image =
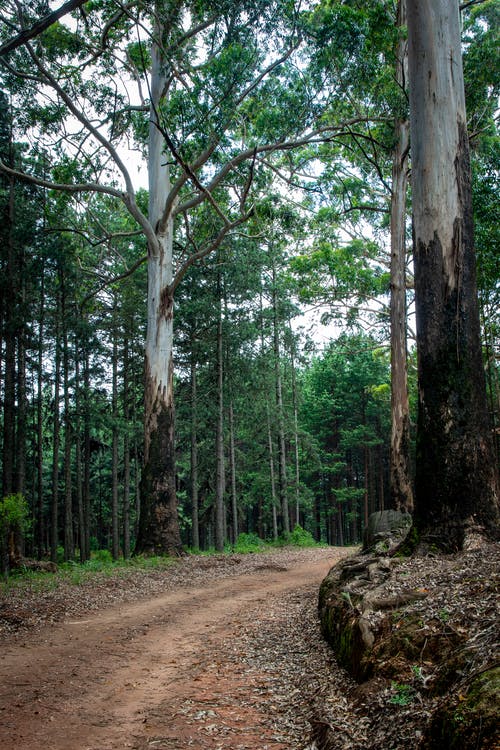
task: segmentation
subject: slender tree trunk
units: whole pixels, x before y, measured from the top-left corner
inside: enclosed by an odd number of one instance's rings
[[[338,542],[340,546],[344,546],[344,516],[341,502],[337,504],[338,512]]]
[[[363,449],[364,467],[364,485],[363,508],[363,529],[368,525],[369,511],[369,494],[370,478],[369,455],[369,447],[365,445]]]
[[[314,500],[314,536],[316,541],[321,541],[321,499],[316,493]]]
[[[43,505],[44,491],[43,468],[43,355],[44,336],[45,306],[44,264],[42,263],[41,273],[40,300],[38,319],[38,358],[37,363],[38,367],[37,378],[37,503],[36,526],[36,542],[38,559],[43,558],[44,548],[44,509]]]
[[[383,511],[385,508],[385,497],[384,474],[385,474],[384,467],[385,463],[384,458],[384,448],[382,442],[378,448],[378,467],[379,489],[379,505],[378,510]]]
[[[53,423],[52,464],[52,486],[51,515],[51,561],[57,562],[57,551],[59,539],[58,534],[59,488],[59,460],[60,438],[60,377],[61,361],[59,336],[60,310],[60,298],[58,294],[56,312],[55,337],[54,341],[55,351],[54,390]]]
[[[235,443],[234,424],[234,415],[233,402],[231,399],[229,407],[230,448],[230,462],[231,484],[232,516],[232,529],[233,543],[237,542],[239,532],[238,513],[236,477]]]
[[[498,460],[499,454],[500,426],[500,393],[498,369],[496,362],[494,331],[490,323],[491,313],[483,306],[481,312],[484,335],[485,352],[486,362],[486,373],[490,412],[493,431],[494,453]]]
[[[112,501],[111,505],[112,527],[112,556],[115,561],[119,556],[119,530],[118,507],[118,351],[116,309],[116,297],[114,300],[112,318],[113,318],[112,327],[113,346],[112,353],[112,462]]]
[[[14,488],[14,465],[15,443],[15,342],[13,334],[7,330],[4,335],[5,341],[4,395],[3,424],[3,456],[2,489],[3,496],[11,494]]]
[[[410,422],[407,380],[407,338],[406,279],[406,231],[408,179],[409,121],[399,119],[396,124],[395,133],[396,144],[393,155],[391,206],[391,285],[390,311],[391,331],[391,440],[390,481],[391,503],[394,508],[410,512],[413,508],[413,491],[411,479],[410,452]],[[396,77],[400,86],[404,89],[407,81],[407,40],[401,35],[396,52]],[[397,24],[400,28],[406,26],[406,0],[399,0]]]
[[[469,528],[477,528],[496,538],[499,527],[498,498],[498,475],[494,459],[488,415],[481,347],[475,266],[469,155],[464,94],[458,4],[449,0],[407,0],[409,43],[409,79],[411,122],[415,284],[419,375],[419,406],[417,446],[415,522],[422,539],[446,550],[461,549]]]
[[[22,323],[18,329],[17,362],[17,419],[16,442],[16,492],[24,496],[26,489],[26,424],[27,414],[26,391],[26,358],[24,325]]]
[[[295,359],[293,333],[290,325],[290,333],[292,338],[291,353],[292,388],[293,409],[294,421],[294,448],[295,470],[295,524],[300,525],[300,478],[299,455],[298,420],[297,389],[296,378]]]
[[[80,354],[78,340],[75,340],[75,409],[76,413],[75,422],[75,470],[78,522],[78,541],[80,562],[83,563],[89,558],[85,558],[85,524],[83,498],[82,454],[81,415],[81,394],[80,369]]]
[[[64,502],[64,556],[66,561],[73,559],[74,555],[74,547],[72,501],[71,463],[72,447],[72,432],[69,381],[69,349],[67,327],[66,288],[65,284],[64,271],[61,271],[61,302],[63,345],[63,366],[64,376],[63,380],[64,396],[64,485],[65,489]]]
[[[26,379],[26,328],[24,318],[25,288],[24,249],[18,252],[16,266],[17,290],[17,315],[16,328],[17,350],[17,391],[16,398],[17,406],[16,435],[15,486],[15,491],[24,497],[26,493],[26,454],[27,414]],[[16,528],[12,535],[11,557],[13,561],[19,560],[25,553],[25,541],[22,529]]]
[[[88,342],[86,340],[84,352],[84,372],[83,395],[83,417],[84,421],[83,432],[83,527],[81,535],[81,542],[84,549],[84,560],[90,559],[90,468],[91,456],[90,433],[90,366],[88,346]]]
[[[198,439],[197,432],[198,428],[197,395],[197,385],[196,362],[195,356],[193,351],[191,357],[191,492],[192,524],[191,537],[193,548],[200,549],[199,518],[198,470]]]
[[[218,281],[219,313],[217,332],[217,417],[216,440],[216,493],[215,516],[215,544],[217,551],[224,551],[224,532],[225,510],[224,497],[225,483],[224,438],[224,407],[223,384],[223,343],[222,320],[222,303],[220,291],[220,277]]]
[[[140,514],[136,553],[177,555],[183,553],[178,520],[175,475],[176,469],[174,431],[173,354],[173,304],[172,283],[173,221],[171,212],[167,217],[163,216],[170,189],[169,165],[164,153],[165,143],[157,122],[167,81],[166,61],[162,57],[160,46],[155,43],[152,48],[151,95],[148,165],[149,189],[149,222],[156,232],[156,242],[149,241],[148,256],[148,315],[145,354],[144,463],[141,481]],[[153,38],[163,40],[165,29],[157,22],[161,15],[160,8],[156,8]]]
[[[123,554],[125,559],[129,558],[131,553],[130,534],[130,448],[129,425],[130,420],[129,397],[129,345],[126,333],[124,338],[123,361],[123,417],[125,425],[123,443],[123,470],[124,474],[123,483]]]
[[[269,404],[266,404],[267,414],[268,442],[271,491],[272,518],[273,532],[273,538],[275,541],[278,537],[278,532],[277,513],[276,509],[277,503],[275,481],[273,446],[272,432],[270,414]]]
[[[279,490],[283,529],[284,533],[289,533],[290,527],[288,501],[287,472],[286,469],[286,454],[284,420],[284,415],[282,393],[281,364],[280,356],[279,333],[277,302],[276,277],[274,266],[273,267],[273,332],[274,354],[276,402],[278,421],[278,456],[279,478]]]
[[[11,304],[5,304],[4,333],[5,348],[4,361],[4,393],[3,416],[3,453],[2,476],[2,490],[3,496],[12,494],[14,490],[15,450],[15,393],[16,371],[15,323],[13,317],[16,304],[15,263],[14,231],[15,211],[15,183],[12,176],[9,181],[9,199],[7,212],[8,232],[7,262],[5,271],[6,277],[6,286],[11,297]],[[11,153],[10,158],[12,164],[13,158]]]

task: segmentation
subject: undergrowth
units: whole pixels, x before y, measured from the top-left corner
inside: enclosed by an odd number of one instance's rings
[[[28,588],[35,591],[49,591],[57,589],[61,584],[68,584],[77,586],[100,579],[113,576],[126,576],[132,572],[138,570],[165,569],[175,564],[175,559],[167,557],[157,556],[148,557],[140,556],[124,559],[113,560],[108,550],[98,550],[91,553],[91,558],[83,563],[72,561],[60,563],[56,573],[49,572],[26,570],[21,567],[12,571],[10,577],[0,583],[0,596],[11,590]]]
[[[0,582],[0,595],[4,595],[9,591],[15,589],[19,590],[24,588],[43,592],[57,589],[60,585],[67,584],[78,586],[108,577],[127,576],[130,572],[140,570],[164,569],[176,564],[178,559],[162,556],[136,556],[126,559],[113,560],[109,550],[96,550],[91,553],[91,558],[83,563],[72,561],[59,563],[57,573],[33,571],[21,568],[12,571],[10,578]],[[236,543],[225,547],[224,554],[255,554],[287,546],[304,548],[320,546],[308,531],[297,525],[292,532],[284,534],[274,541],[264,541],[254,533],[241,533]],[[220,554],[213,548],[204,551],[189,549],[188,553],[207,555]]]
[[[228,554],[232,553],[241,554],[254,554],[288,546],[306,548],[320,547],[324,545],[315,541],[311,533],[300,526],[296,525],[293,531],[284,533],[275,540],[263,540],[255,533],[240,533],[236,543],[232,544],[225,544],[224,553]],[[188,548],[188,553],[206,556],[220,554],[214,547],[203,550],[192,548]]]

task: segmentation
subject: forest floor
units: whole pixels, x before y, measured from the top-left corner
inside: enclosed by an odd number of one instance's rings
[[[316,610],[319,584],[332,565],[352,550],[334,548],[284,549],[257,555],[189,556],[162,570],[117,572],[52,590],[32,588],[7,591],[0,600],[0,746],[28,750],[144,750],[315,750],[310,725],[325,720],[338,738],[335,748],[381,748],[393,750],[416,747],[425,713],[417,706],[393,705],[389,688],[380,704],[364,709],[355,683],[335,662],[332,650],[321,638]],[[435,570],[437,562],[430,560],[428,567]],[[443,590],[455,580],[452,574]]]

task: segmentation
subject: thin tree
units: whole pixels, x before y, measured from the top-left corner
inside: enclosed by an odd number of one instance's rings
[[[391,331],[391,436],[390,481],[391,503],[394,508],[411,512],[413,508],[413,492],[410,461],[410,416],[407,377],[407,364],[406,243],[409,135],[410,128],[409,121],[406,117],[398,117],[395,127],[395,145],[393,156],[391,198],[391,263],[390,268],[391,286],[390,309]],[[396,79],[401,88],[405,90],[407,75],[407,43],[402,30],[406,23],[406,0],[400,0],[398,4],[397,25],[400,31],[396,52]]]
[[[225,534],[225,515],[226,511],[224,499],[225,489],[225,466],[224,443],[224,374],[223,351],[223,322],[221,276],[219,271],[217,278],[217,302],[218,306],[216,358],[217,400],[216,441],[215,447],[216,459],[216,487],[215,510],[215,544],[217,551],[222,552],[224,548]]]

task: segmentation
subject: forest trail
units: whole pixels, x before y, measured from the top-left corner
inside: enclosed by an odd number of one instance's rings
[[[13,747],[22,750],[132,750],[198,748],[202,750],[283,750],[297,746],[280,726],[280,715],[287,709],[273,693],[273,682],[287,683],[287,657],[281,659],[283,676],[267,670],[265,661],[247,659],[249,626],[254,634],[262,631],[267,642],[256,647],[262,652],[287,638],[286,629],[290,600],[314,606],[320,580],[347,550],[319,549],[304,559],[283,557],[283,565],[259,556],[261,564],[241,576],[237,570],[218,580],[211,580],[151,598],[107,608],[82,619],[70,619],[3,646],[0,667],[0,747]]]

